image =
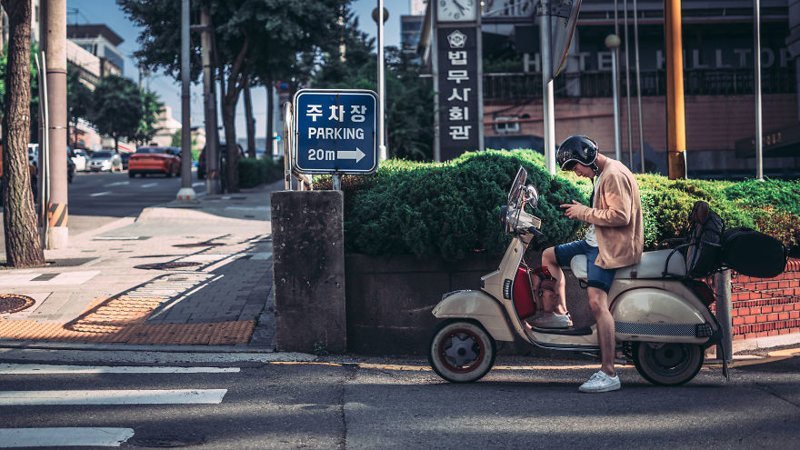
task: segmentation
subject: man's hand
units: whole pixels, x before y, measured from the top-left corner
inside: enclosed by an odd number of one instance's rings
[[[588,207],[572,199],[572,203],[568,204],[561,204],[560,206],[564,211],[565,216],[571,219],[578,219],[582,215],[582,211],[589,208]]]

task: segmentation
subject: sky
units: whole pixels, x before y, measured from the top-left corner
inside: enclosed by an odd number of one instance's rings
[[[118,47],[125,57],[125,70],[124,75],[138,82],[139,73],[133,55],[138,48],[137,38],[140,31],[126,16],[114,0],[67,0],[68,24],[106,24],[125,41]],[[159,75],[153,75],[142,82],[158,94],[161,101],[172,108],[172,115],[176,120],[181,121],[180,100],[180,85],[171,78]],[[400,46],[400,16],[409,13],[410,7],[409,0],[384,0],[384,6],[389,12],[390,17],[385,26],[385,38],[387,46]],[[377,0],[353,0],[351,7],[359,19],[360,28],[373,37],[377,35],[377,27],[371,16],[371,12],[377,5]],[[266,93],[264,88],[254,88],[252,92],[254,116],[256,120],[256,136],[261,137],[266,136]],[[203,125],[202,100],[202,85],[198,84],[191,87],[191,116],[193,125]],[[238,102],[237,123],[237,138],[243,138],[245,134],[245,126],[242,97]]]

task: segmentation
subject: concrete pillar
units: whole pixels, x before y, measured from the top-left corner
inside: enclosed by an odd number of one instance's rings
[[[46,245],[48,249],[66,248],[68,244],[68,190],[67,167],[67,77],[66,40],[66,0],[42,0],[40,7],[44,13],[45,36],[43,37],[46,61],[47,104],[49,117],[48,137],[49,175],[50,195],[48,201],[47,217],[48,223]]]
[[[345,275],[343,217],[343,193],[339,191],[281,191],[271,193],[273,242],[274,293],[276,321],[276,350],[283,351],[344,353],[347,349],[347,337],[345,295]]]

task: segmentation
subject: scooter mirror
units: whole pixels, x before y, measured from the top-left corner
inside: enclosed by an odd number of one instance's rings
[[[531,208],[535,209],[538,205],[539,195],[537,189],[532,185],[527,185],[525,188],[525,193],[526,201]]]

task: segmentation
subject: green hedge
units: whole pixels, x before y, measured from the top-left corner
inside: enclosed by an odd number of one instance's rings
[[[592,188],[590,180],[562,172],[553,177],[547,173],[542,155],[533,151],[488,151],[468,153],[448,163],[422,163],[394,160],[384,161],[375,176],[343,177],[342,187],[345,192],[345,238],[347,251],[377,255],[412,254],[420,258],[442,257],[446,260],[459,260],[474,252],[502,253],[509,239],[501,230],[498,208],[504,204],[508,189],[519,166],[525,167],[529,172],[528,183],[539,189],[541,200],[535,214],[542,218],[545,238],[535,245],[539,249],[581,237],[584,227],[578,222],[564,218],[558,205],[575,199],[586,204]],[[666,239],[678,236],[686,224],[689,211],[696,200],[706,200],[723,219],[727,227],[748,226],[775,236],[791,247],[797,248],[800,241],[800,181],[738,182],[695,180],[669,180],[663,176],[647,174],[636,176],[641,191],[646,249],[658,249]],[[330,189],[330,177],[316,177],[316,189]]]
[[[264,183],[269,183],[277,180],[283,178],[283,159],[274,160],[270,158],[257,159],[251,158],[243,158],[239,160],[239,177],[240,187],[245,188],[249,188],[257,186]]]

